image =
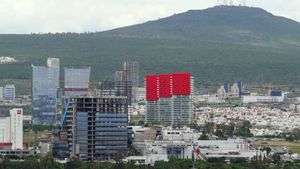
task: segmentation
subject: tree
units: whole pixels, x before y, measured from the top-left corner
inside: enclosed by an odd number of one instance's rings
[[[209,140],[209,139],[208,135],[204,134],[203,134],[197,139],[200,140]]]
[[[59,164],[60,163],[55,162],[55,161],[51,153],[49,153],[44,157],[42,158],[40,164],[43,169],[61,169],[64,167]]]
[[[72,158],[69,162],[67,162],[64,166],[65,169],[84,169],[84,164],[80,160],[76,158]]]

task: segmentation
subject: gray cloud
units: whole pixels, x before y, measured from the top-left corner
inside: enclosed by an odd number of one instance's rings
[[[217,0],[0,0],[1,7],[0,10],[0,33],[17,33],[46,32],[75,32],[98,31],[106,30],[115,28],[144,22],[149,20],[153,20],[189,10],[190,9],[203,9],[214,6]],[[300,0],[271,0],[248,0],[247,2],[249,6],[261,7],[273,13],[273,14],[288,17],[300,21]],[[239,0],[233,0],[236,4]]]

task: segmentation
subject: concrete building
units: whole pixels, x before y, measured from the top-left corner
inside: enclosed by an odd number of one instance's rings
[[[232,84],[232,86],[230,86],[230,84],[228,82],[223,85],[221,85],[219,89],[217,91],[218,96],[225,97],[231,96],[235,97],[243,95],[244,86],[242,81],[238,81],[238,82]]]
[[[145,144],[143,152],[143,156],[131,156],[124,159],[124,161],[128,162],[132,161],[138,164],[147,164],[154,165],[156,161],[168,161],[172,156],[181,159],[192,159],[193,153],[194,153],[196,159],[206,160],[212,158],[219,158],[224,157],[227,162],[234,159],[238,159],[242,158],[246,160],[250,160],[258,156],[266,157],[266,153],[259,150],[251,150],[247,141],[242,139],[230,139],[228,140],[199,140],[193,142],[185,140],[163,140],[145,141]],[[199,154],[194,152],[199,152]]]
[[[284,102],[285,96],[286,95],[281,95],[283,96],[242,96],[242,102],[245,103],[277,103]]]
[[[137,104],[137,98],[139,83],[139,66],[138,62],[134,61],[128,62],[124,62],[123,68],[126,73],[126,81],[131,81],[132,91],[131,103],[133,106]]]
[[[10,116],[8,117],[0,117],[0,144],[5,145],[5,144],[10,146],[9,147],[8,149],[15,150],[23,150],[23,109],[14,108],[16,109],[10,109]]]
[[[64,70],[65,75],[64,78],[65,78],[64,85],[64,96],[68,97],[71,96],[76,96],[87,95],[90,91],[90,76],[91,68],[89,67],[75,68],[69,67],[65,67]]]
[[[62,127],[67,133],[67,139],[69,151],[71,157],[76,157],[82,160],[97,161],[115,159],[118,154],[124,154],[127,152],[128,138],[127,132],[128,118],[128,111],[127,98],[122,96],[101,96],[97,97],[81,96],[74,96],[66,99],[66,111],[62,123]]]
[[[3,96],[5,100],[14,100],[15,98],[15,86],[12,84],[8,84],[7,86],[6,84],[3,90]]]
[[[181,125],[179,124],[187,125],[191,124],[192,120],[192,102],[193,84],[193,80],[190,73],[176,73],[172,74],[148,75],[145,82],[146,88],[147,111],[146,122],[148,123],[159,122],[164,125]]]
[[[60,85],[59,76],[59,59],[57,58],[49,58],[47,61],[48,66],[36,66],[32,65],[32,93],[33,121],[36,123],[54,124],[56,116],[57,108],[56,110],[57,98],[57,89],[58,91]]]
[[[207,159],[212,158],[218,158],[225,157],[226,160],[229,161],[233,159],[243,158],[247,160],[250,160],[255,157],[261,155],[262,157],[266,156],[266,153],[259,150],[251,150],[247,141],[243,139],[230,139],[226,140],[200,140],[196,142],[197,148],[199,148],[201,153],[201,158]]]
[[[130,61],[132,62],[124,62],[122,70],[116,71],[115,74],[115,79],[116,83],[118,83],[122,84],[123,88],[126,88],[126,94],[129,98],[130,99],[128,102],[129,105],[136,106],[137,104],[138,96],[139,78],[139,66],[138,62],[134,61]]]
[[[0,88],[0,101],[3,101],[4,97],[4,92],[3,94],[4,90],[3,89],[5,88],[1,87]]]

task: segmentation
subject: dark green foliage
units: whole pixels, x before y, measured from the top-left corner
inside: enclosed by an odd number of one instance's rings
[[[220,7],[209,8],[205,10],[192,10],[155,21],[151,21],[144,24],[130,26],[105,32],[106,35],[125,36],[135,37],[162,38],[198,39],[210,41],[237,42],[268,42],[274,40],[282,39],[284,37],[294,38],[297,40],[300,36],[300,27],[298,23],[281,17],[277,17],[260,8],[245,7],[229,6],[218,6]]]
[[[238,126],[237,129],[236,133],[235,134],[236,136],[245,137],[251,137],[253,136],[250,131],[251,125],[249,121],[243,121],[242,126]]]
[[[201,11],[191,11],[156,21],[149,22],[139,25],[106,32],[86,34],[74,34],[66,33],[62,34],[24,35],[0,35],[0,56],[11,56],[16,58],[21,62],[14,64],[0,65],[0,79],[31,79],[31,64],[40,65],[45,65],[47,57],[60,57],[62,66],[92,66],[92,77],[95,81],[104,80],[113,80],[114,71],[121,69],[122,62],[128,60],[135,60],[140,62],[140,82],[142,82],[145,74],[154,73],[167,73],[177,71],[190,71],[195,78],[195,86],[215,85],[227,81],[242,80],[247,83],[300,84],[300,73],[300,24],[285,18],[274,16],[260,9],[243,7],[217,7]]]
[[[226,140],[226,139],[234,137],[232,136],[243,137],[252,137],[252,135],[250,131],[251,125],[249,121],[236,121],[238,122],[231,123],[228,125],[224,124],[214,125],[214,123],[206,123],[204,126],[204,134],[198,139],[206,140],[207,134],[212,134],[216,135],[220,139]]]
[[[4,158],[0,163],[0,169],[54,169],[192,169],[192,161],[189,159],[182,159],[170,158],[169,162],[159,161],[155,162],[155,166],[147,165],[136,165],[132,162],[127,164],[120,161],[116,163],[102,162],[104,163],[91,163],[79,161],[78,159],[72,159],[64,165],[58,163],[54,161],[52,155],[48,155],[44,157],[29,157],[25,158],[23,162],[21,161],[10,161],[9,158]],[[280,169],[284,168],[291,169],[295,169],[300,166],[298,162],[292,163],[281,163],[273,165],[269,162],[262,160],[253,160],[249,163],[241,159],[238,159],[229,164],[223,160],[225,158],[220,158],[218,159],[214,159],[207,161],[197,160],[195,163],[195,167],[198,169]]]
[[[207,134],[203,134],[197,139],[200,140],[209,140],[209,138]]]
[[[291,136],[292,140],[299,141],[300,139],[300,129],[294,129],[291,134]]]

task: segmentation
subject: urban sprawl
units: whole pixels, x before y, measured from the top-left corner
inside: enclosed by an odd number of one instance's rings
[[[270,84],[262,86],[261,89],[249,89],[242,81],[226,82],[212,93],[204,93],[194,85],[197,80],[188,72],[177,72],[162,74],[150,74],[140,78],[139,73],[139,63],[134,61],[126,62],[117,70],[113,81],[107,81],[95,82],[91,81],[91,67],[66,67],[61,71],[59,58],[48,58],[46,66],[40,66],[32,65],[31,95],[16,96],[16,84],[6,84],[0,87],[0,155],[5,156],[11,156],[24,157],[39,154],[43,156],[51,152],[56,162],[65,163],[74,158],[84,161],[91,161],[96,162],[103,161],[114,162],[121,157],[122,162],[133,162],[137,165],[144,164],[154,165],[158,161],[167,161],[174,157],[180,159],[207,160],[217,158],[223,158],[228,162],[238,159],[250,161],[259,157],[268,158],[275,154],[279,154],[280,160],[287,161],[299,160],[300,147],[295,146],[300,136],[300,98],[288,95],[290,91],[284,91]],[[1,63],[17,62],[12,58],[2,57]],[[30,106],[29,113],[25,113],[24,106]],[[44,135],[39,137],[38,132]],[[59,72],[64,72],[63,77]]]

